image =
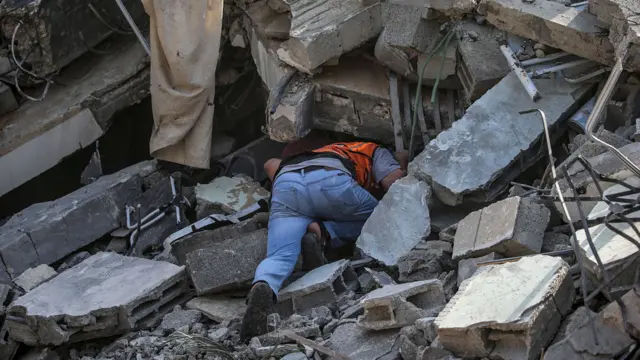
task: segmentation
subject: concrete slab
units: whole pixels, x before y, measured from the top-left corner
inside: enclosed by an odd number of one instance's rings
[[[483,256],[495,252],[507,257],[526,255],[539,253],[541,249],[545,230],[549,222],[550,212],[546,207],[526,198],[512,197],[493,204],[481,210],[472,213],[459,223],[454,242],[452,259],[457,260],[466,258]]]
[[[250,27],[248,33],[250,37],[251,45],[251,53],[258,72],[266,88],[270,90],[274,88],[278,82],[290,72],[294,71],[294,69],[281,61],[276,54],[281,45],[281,40],[266,39],[257,34],[255,27]]]
[[[14,283],[19,286],[24,290],[28,292],[37,287],[41,284],[53,278],[59,274],[52,268],[47,265],[43,264],[37,267],[33,268],[27,270],[14,280]]]
[[[208,246],[186,254],[186,266],[198,296],[219,292],[244,286],[253,279],[255,270],[261,261],[267,256],[267,229],[262,229],[240,236],[242,237],[227,239],[220,242],[212,243]]]
[[[599,20],[609,25],[609,39],[618,52],[621,47],[629,46],[628,55],[623,63],[626,70],[632,72],[636,72],[640,71],[640,24],[637,22],[640,17],[640,5],[637,1],[631,0],[595,0],[589,2],[589,11],[597,16]]]
[[[470,105],[505,77],[511,70],[500,49],[500,40],[505,38],[505,33],[491,26],[480,25],[474,22],[467,22],[460,25],[458,32],[458,36],[463,39],[458,42],[458,51],[459,57],[457,70],[456,72],[461,82],[464,89],[464,100]],[[463,35],[473,31],[478,36],[475,40],[469,37],[465,39]]]
[[[613,302],[606,306],[594,319],[597,339],[594,339],[593,330],[588,323],[584,323],[572,332],[568,337],[547,349],[544,356],[544,360],[572,360],[587,359],[601,360],[614,358],[618,354],[623,353],[634,343],[634,339],[640,331],[640,297],[631,290],[621,297],[621,302],[625,306],[624,319],[622,311],[618,303]],[[626,329],[632,333],[627,334]]]
[[[86,61],[76,66],[72,65],[62,71],[58,77],[58,81],[66,86],[52,84],[43,102],[26,102],[18,109],[0,118],[0,166],[9,176],[3,176],[0,180],[0,195],[3,195],[54,166],[65,157],[91,144],[102,135],[104,130],[109,127],[112,115],[117,111],[138,102],[149,94],[149,81],[148,58],[135,38],[109,40],[112,47],[107,55],[88,54]],[[88,72],[85,63],[92,64]],[[26,163],[23,159],[31,159]]]
[[[179,267],[172,264],[143,259],[122,256],[115,253],[97,253],[77,266],[62,273],[50,281],[45,283],[13,302],[7,311],[9,315],[23,319],[25,323],[10,321],[8,325],[9,334],[14,339],[32,346],[57,345],[94,338],[111,336],[128,332],[140,325],[172,309],[171,301],[182,294],[186,289],[186,282],[184,278],[184,267]]]
[[[542,1],[531,3],[527,3],[517,0],[483,0],[478,11],[486,17],[487,21],[497,28],[576,55],[604,64],[611,65],[615,62],[613,46],[609,40],[603,36],[601,29],[608,27],[584,8],[566,6],[557,2],[549,1]]]
[[[540,79],[534,81],[543,98],[533,103],[513,72],[502,80],[472,105],[461,119],[453,123],[451,128],[439,134],[409,165],[409,173],[419,179],[429,183],[437,196],[443,203],[454,206],[462,203],[463,199],[475,202],[487,202],[495,199],[509,184],[518,175],[542,156],[537,149],[543,134],[543,128],[538,114],[517,115],[523,109],[540,108],[545,112],[550,127],[554,129],[561,128],[569,117],[580,107],[582,101],[586,101],[588,88],[581,88],[561,80]]]
[[[368,255],[390,266],[396,265],[401,257],[409,253],[420,241],[428,236],[431,231],[428,207],[431,191],[427,184],[411,176],[407,176],[395,182],[376,207],[364,226],[356,244],[361,249]]]
[[[365,5],[361,0],[331,0],[327,1],[311,0],[299,0],[289,2],[292,17],[291,22],[290,39],[283,44],[291,59],[302,67],[311,70],[317,68],[331,58],[341,55],[355,48],[378,35],[382,29],[382,20],[380,3]]]
[[[316,87],[305,75],[297,74],[290,82],[284,91],[284,95],[277,106],[274,113],[269,115],[269,120],[267,123],[267,129],[269,137],[274,140],[282,142],[291,142],[302,138],[310,132],[313,126],[313,111]]]
[[[538,359],[541,351],[553,338],[563,316],[569,313],[575,296],[572,279],[568,272],[568,265],[561,259],[540,255],[523,258],[516,262],[494,265],[463,282],[459,291],[437,318],[436,324],[440,341],[445,348],[458,356],[471,357],[487,357],[491,359]]]
[[[394,136],[391,115],[391,104],[389,96],[389,87],[388,70],[375,62],[360,58],[346,57],[341,60],[339,65],[325,68],[323,73],[314,77],[314,81],[318,87],[316,91],[316,98],[314,108],[314,128],[349,134],[359,137],[377,140],[383,143],[393,143]]]
[[[431,16],[429,10],[433,10],[447,17],[459,20],[465,15],[474,11],[478,3],[478,0],[403,0],[389,0],[390,3],[401,4],[417,8],[420,7],[424,10],[418,12],[424,17]]]
[[[260,186],[260,184],[247,176],[240,175],[232,177],[223,176],[215,178],[210,184],[199,184],[195,187],[195,191],[197,204],[197,211],[202,217],[214,213],[232,214],[245,209],[261,200],[267,200],[270,196],[269,192]]]
[[[357,281],[357,276],[354,270],[350,266],[350,262],[346,260],[340,260],[317,268],[309,272],[299,279],[290,284],[280,291],[278,295],[278,313],[284,314],[301,313],[319,306],[327,305],[336,301],[340,295],[346,294],[349,290],[349,284]]]
[[[398,330],[388,330],[372,332],[362,328],[351,322],[338,326],[331,336],[328,346],[332,349],[347,356],[350,360],[369,360],[373,359],[384,360],[393,360],[399,357],[400,342],[398,340]]]
[[[91,243],[122,225],[120,220],[126,202],[140,194],[142,190],[142,177],[154,171],[156,167],[155,162],[150,161],[137,164],[110,175],[102,177],[90,184],[54,201],[35,204],[14,215],[0,229],[0,254],[9,274],[14,278],[27,269],[42,264],[50,264]],[[91,219],[91,226],[87,226],[87,218]]]
[[[421,318],[437,316],[447,303],[442,286],[439,280],[426,280],[417,282],[385,286],[368,294],[360,301],[364,307],[364,315],[358,317],[357,324],[365,329],[376,330],[398,328],[409,325],[413,325],[415,321]]]
[[[589,232],[594,245],[607,273],[611,276],[620,272],[623,272],[613,280],[612,285],[614,289],[627,289],[635,284],[635,276],[636,270],[640,264],[640,251],[638,247],[619,234],[609,229],[605,224],[589,227]],[[603,281],[604,277],[603,271],[599,268],[595,256],[590,247],[586,237],[585,229],[576,230],[576,239],[582,254],[587,272],[595,282],[599,283]],[[610,214],[609,205],[600,201],[593,209],[589,215],[589,219],[599,218]],[[611,226],[626,235],[635,238],[636,234],[632,226],[626,223],[611,223]],[[606,196],[611,196],[617,193],[628,191],[626,187],[615,185],[604,192]],[[640,179],[635,177],[626,180],[633,186],[640,186]],[[640,210],[626,215],[632,218],[640,216]],[[628,262],[632,263],[626,270],[622,270]],[[624,197],[629,200],[634,199],[634,195]]]
[[[246,309],[245,299],[228,297],[222,296],[210,296],[198,297],[191,300],[186,304],[187,308],[201,311],[207,318],[219,323],[232,320],[243,315]]]

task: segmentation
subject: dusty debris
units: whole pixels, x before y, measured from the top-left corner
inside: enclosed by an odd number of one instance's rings
[[[183,268],[172,264],[137,258],[123,256],[113,253],[98,253],[75,267],[62,273],[50,281],[43,284],[13,302],[6,312],[17,319],[8,322],[8,330],[13,339],[31,345],[60,345],[64,343],[111,336],[128,332],[134,329],[152,325],[168,310],[166,306],[175,301],[182,301],[187,286]]]
[[[439,280],[428,280],[417,282],[385,286],[370,293],[361,300],[364,307],[364,315],[358,318],[358,325],[366,329],[377,330],[397,328],[412,324],[418,319],[437,315],[443,308],[446,303],[442,286]]]
[[[453,268],[451,259],[452,247],[451,243],[437,240],[428,241],[423,244],[418,244],[416,248],[398,260],[399,281],[404,282],[418,281],[438,278],[441,273]]]
[[[440,340],[444,348],[459,356],[486,357],[493,359],[537,359],[542,350],[551,340],[562,319],[570,310],[574,297],[573,283],[568,273],[568,265],[561,259],[540,255],[520,259],[518,262],[492,266],[463,282],[459,291],[437,318],[436,323]]]
[[[427,184],[412,177],[408,176],[394,183],[385,195],[363,227],[362,232],[357,241],[357,246],[370,256],[388,265],[396,265],[401,257],[405,255],[431,232],[428,205],[431,194],[431,190]],[[391,238],[397,239],[392,242],[387,240]]]

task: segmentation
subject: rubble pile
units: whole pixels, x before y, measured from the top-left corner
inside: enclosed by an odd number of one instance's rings
[[[85,186],[53,201],[34,204],[0,223],[0,360],[209,360],[230,359],[451,360],[456,359],[527,360],[606,359],[624,355],[637,357],[640,332],[640,235],[638,231],[640,172],[640,8],[635,0],[453,0],[254,0],[226,1],[224,44],[245,54],[268,96],[263,136],[234,151],[236,139],[222,136],[212,150],[220,171],[206,180],[155,161],[146,161],[89,181]],[[281,157],[287,143],[307,140],[315,131],[329,131],[336,139],[362,138],[410,152],[407,175],[396,181],[382,197],[348,254],[327,252],[328,263],[305,273],[302,257],[278,294],[277,303],[267,321],[268,332],[242,343],[240,336],[241,321],[256,267],[267,256],[269,185],[262,165],[270,158]],[[49,73],[68,65],[76,42],[62,58],[51,37],[45,47],[53,51],[28,58],[34,67]],[[234,84],[230,69],[221,69],[216,78]],[[607,73],[616,74],[619,62],[624,74],[605,84]]]

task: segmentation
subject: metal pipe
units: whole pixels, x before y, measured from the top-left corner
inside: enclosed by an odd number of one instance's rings
[[[545,57],[539,58],[534,58],[522,61],[521,62],[521,63],[524,67],[529,66],[547,62],[555,60],[560,58],[565,57],[572,54],[565,52],[559,52],[557,53],[551,54]]]
[[[135,22],[126,8],[122,2],[122,0],[115,0],[115,1],[135,34],[138,39],[149,57],[151,53],[149,45],[137,26]]]
[[[541,96],[536,87],[518,59],[511,49],[507,45],[502,45],[500,48],[505,58],[509,64],[511,68],[515,73],[529,95],[533,102],[535,102],[540,99]]]
[[[625,50],[623,56],[618,57],[615,65],[600,94],[597,99],[593,109],[587,121],[586,128],[587,135],[594,141],[603,145],[621,160],[636,176],[640,177],[640,168],[637,166],[621,152],[615,147],[595,136],[594,131],[598,124],[601,116],[612,94],[623,71],[623,67],[622,63],[626,54]]]
[[[574,78],[569,78],[564,75],[561,70],[561,75],[563,76],[564,80],[572,84],[575,84],[580,83],[610,71],[611,69],[607,67],[603,67],[603,68],[597,70],[593,72],[580,77]]]
[[[546,74],[553,73],[559,71],[568,69],[587,64],[593,61],[585,59],[581,59],[579,60],[573,61],[553,66],[546,68],[536,70],[527,74],[532,77],[536,78]]]

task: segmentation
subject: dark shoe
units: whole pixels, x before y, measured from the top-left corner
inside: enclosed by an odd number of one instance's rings
[[[324,254],[324,249],[323,242],[319,241],[315,234],[312,233],[308,233],[303,236],[301,245],[302,249],[303,263],[303,270],[310,271],[328,263],[326,258]]]
[[[240,333],[241,341],[246,342],[252,338],[266,333],[268,332],[267,323],[267,316],[272,313],[274,302],[274,294],[269,285],[264,282],[259,282],[254,284],[247,298],[247,308],[242,321]]]

